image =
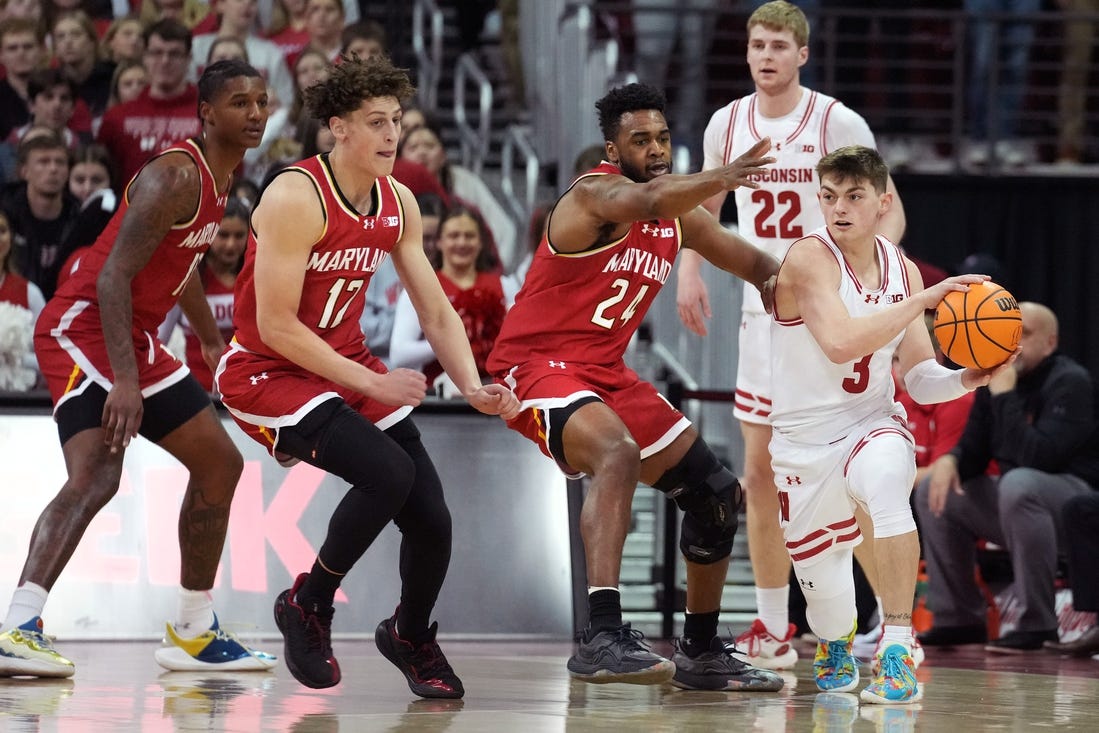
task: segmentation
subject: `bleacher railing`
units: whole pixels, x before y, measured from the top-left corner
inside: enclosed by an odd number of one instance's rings
[[[418,70],[418,95],[422,107],[427,110],[437,109],[438,91],[443,55],[444,25],[444,15],[433,0],[416,0],[413,9],[412,44]]]
[[[472,53],[465,53],[458,58],[454,78],[454,120],[458,132],[462,165],[480,176],[483,171],[485,157],[487,156],[492,118],[493,88],[490,81]],[[477,104],[474,109],[467,101],[467,91],[471,89],[475,90]]]

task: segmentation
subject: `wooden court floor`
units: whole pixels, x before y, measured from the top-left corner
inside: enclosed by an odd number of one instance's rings
[[[59,647],[78,664],[75,678],[63,681],[0,679],[0,731],[80,733],[216,731],[220,732],[291,731],[297,733],[514,732],[521,733],[605,731],[698,733],[741,731],[846,733],[850,731],[947,731],[1099,731],[1099,660],[1071,660],[1042,653],[1010,657],[989,657],[978,647],[930,651],[918,674],[926,688],[923,702],[909,706],[859,705],[856,695],[817,695],[810,672],[811,647],[802,648],[802,658],[780,693],[721,693],[680,691],[668,686],[589,685],[570,681],[564,664],[571,651],[570,643],[443,640],[443,647],[466,687],[466,698],[459,701],[427,701],[412,696],[399,673],[377,652],[371,640],[336,640],[335,648],[343,670],[343,683],[329,690],[316,691],[300,686],[282,666],[268,673],[165,673],[153,662],[153,642],[77,642]],[[259,647],[279,652],[277,641]],[[657,641],[656,649],[670,654],[669,646]]]

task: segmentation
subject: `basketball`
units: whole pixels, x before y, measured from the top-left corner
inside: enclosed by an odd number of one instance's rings
[[[968,292],[953,291],[947,294],[937,307],[933,327],[934,334],[943,352],[950,360],[963,367],[986,369],[1002,364],[1017,348],[1021,334],[1021,314],[1016,300],[1006,289],[991,281],[971,285]]]

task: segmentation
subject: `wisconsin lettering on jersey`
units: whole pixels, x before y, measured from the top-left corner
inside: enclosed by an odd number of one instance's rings
[[[603,271],[605,273],[627,271],[634,272],[657,281],[663,285],[670,274],[672,267],[671,262],[651,252],[631,247],[611,257]],[[658,227],[651,227],[650,230],[656,232],[655,236],[660,236]],[[644,229],[650,226],[646,224],[641,230],[645,233],[650,233]]]
[[[751,174],[750,179],[756,182],[787,183],[812,183],[815,179],[815,173],[813,168],[774,168],[772,169],[765,169],[759,173]]]
[[[214,240],[220,227],[220,222],[210,222],[205,225],[199,230],[189,232],[187,237],[178,245],[181,248],[207,248]]]
[[[185,138],[195,133],[197,121],[187,118],[144,116],[126,117],[123,123],[123,130],[125,134],[140,141],[141,150],[156,152],[163,146],[163,141]]]
[[[308,265],[309,270],[320,272],[345,271],[364,272],[374,273],[388,256],[388,252],[374,247],[356,247],[336,251],[312,252]]]

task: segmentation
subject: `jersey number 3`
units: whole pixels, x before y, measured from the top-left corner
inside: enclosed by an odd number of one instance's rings
[[[775,193],[767,190],[754,190],[751,195],[752,202],[761,206],[755,218],[756,236],[762,238],[791,240],[801,238],[804,233],[802,227],[794,223],[801,212],[801,200],[796,192],[787,190]],[[772,219],[777,215],[777,226]]]
[[[841,385],[845,392],[852,394],[859,394],[865,391],[869,385],[870,377],[870,364],[873,354],[870,354],[863,357],[853,364],[853,369],[854,375],[846,378],[842,380]]]

